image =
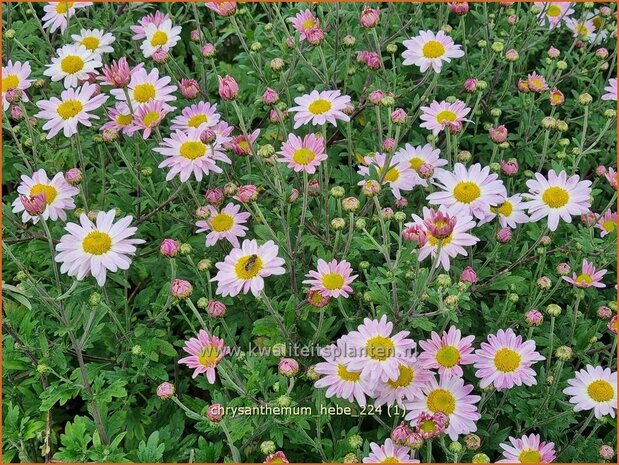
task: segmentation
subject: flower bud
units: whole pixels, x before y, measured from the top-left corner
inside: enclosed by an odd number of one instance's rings
[[[472,284],[477,282],[477,275],[473,268],[469,266],[467,266],[461,273],[459,278],[461,282],[470,283]]]
[[[182,300],[186,299],[191,296],[193,290],[192,286],[188,281],[179,279],[175,279],[171,286],[171,292],[172,296],[178,299]]]
[[[198,96],[200,92],[200,88],[198,82],[193,79],[181,79],[179,86],[181,93],[186,99],[190,100],[194,99]]]
[[[286,377],[290,378],[294,376],[298,373],[299,369],[299,365],[297,361],[293,359],[289,358],[282,358],[279,362],[278,366],[278,370],[280,374]]]
[[[481,441],[480,437],[474,434],[467,434],[464,438],[464,443],[466,447],[469,451],[473,451],[477,450],[480,446],[481,445]]]
[[[216,423],[220,421],[223,417],[225,413],[225,409],[219,403],[215,403],[210,405],[207,409],[206,417],[212,422]]]
[[[509,228],[501,228],[498,232],[496,237],[498,242],[504,244],[510,241],[512,237],[511,229]]]
[[[562,311],[561,307],[559,305],[555,304],[549,304],[546,308],[546,313],[547,313],[551,316],[556,317],[560,315]]]
[[[345,189],[341,186],[334,186],[330,191],[330,195],[335,198],[338,199],[342,199],[345,194]]]
[[[223,78],[218,75],[219,89],[219,94],[222,99],[227,101],[231,101],[236,99],[239,92],[239,88],[237,83],[233,77],[227,75]]]
[[[372,197],[376,195],[380,192],[381,188],[381,187],[378,181],[374,180],[368,180],[363,183],[362,190],[363,194],[369,197]]]
[[[168,257],[174,257],[179,254],[180,248],[180,243],[173,239],[167,238],[162,241],[160,248],[160,252],[163,256]]]
[[[490,463],[490,459],[486,454],[482,453],[477,453],[479,454],[475,454],[472,458],[472,463]]]
[[[573,352],[571,348],[567,346],[561,346],[556,349],[555,354],[556,358],[561,361],[568,361],[572,358]]]
[[[346,221],[342,218],[333,218],[331,221],[331,228],[335,231],[339,231],[345,228],[346,225]]]
[[[174,396],[175,392],[175,388],[174,385],[168,382],[162,382],[157,388],[156,392],[158,397],[163,400],[166,400]]]
[[[578,98],[578,103],[581,105],[585,106],[591,104],[593,100],[592,96],[588,93],[582,93]]]
[[[525,315],[525,322],[530,326],[539,326],[542,324],[543,320],[543,315],[539,310],[535,309],[530,309]]]
[[[272,441],[265,441],[260,444],[260,448],[261,452],[265,455],[269,455],[274,453],[276,450],[276,446],[274,442]]]

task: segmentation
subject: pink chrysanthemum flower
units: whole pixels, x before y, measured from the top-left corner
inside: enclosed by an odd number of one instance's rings
[[[98,76],[98,78],[102,84],[111,86],[117,88],[124,88],[130,83],[132,74],[143,67],[143,63],[139,63],[135,67],[131,68],[128,63],[126,57],[122,57],[117,61],[112,61],[111,64],[104,65],[101,71],[103,76]]]
[[[568,380],[568,387],[563,390],[563,393],[570,396],[569,402],[574,405],[574,411],[577,412],[585,410],[594,410],[595,417],[599,419],[606,415],[610,415],[614,419],[617,406],[617,372],[612,372],[610,368],[605,368],[598,366],[586,365],[587,367],[576,372],[574,378]]]
[[[175,117],[172,121],[171,130],[181,130],[186,131],[193,128],[199,128],[203,130],[215,126],[220,120],[220,114],[217,113],[217,105],[204,102],[198,102],[182,109],[181,115]]]
[[[368,381],[361,377],[361,371],[353,371],[347,367],[346,342],[346,336],[338,340],[336,344],[322,348],[320,354],[324,358],[325,362],[320,362],[315,365],[315,371],[319,374],[323,376],[313,384],[317,388],[327,388],[325,394],[327,398],[335,397],[345,399],[351,402],[355,401],[361,406],[366,406],[366,396],[372,396],[373,392],[373,385]]]
[[[225,239],[237,248],[240,247],[238,238],[245,236],[248,228],[244,225],[250,217],[250,213],[244,212],[240,212],[240,206],[229,202],[224,208],[219,211],[211,205],[206,206],[210,214],[207,220],[203,221],[199,221],[195,224],[198,228],[197,233],[208,232],[206,239],[206,247],[212,246],[220,240]]]
[[[288,109],[288,113],[295,113],[294,118],[295,121],[294,130],[305,124],[311,123],[313,125],[323,125],[329,122],[336,127],[338,119],[346,122],[351,119],[344,112],[351,100],[349,96],[341,94],[340,90],[330,90],[318,92],[314,89],[311,93],[295,98],[295,103],[298,105]]]
[[[482,167],[478,162],[467,169],[462,163],[456,163],[453,172],[442,170],[436,174],[436,179],[435,183],[442,191],[430,194],[426,197],[430,204],[441,205],[449,208],[453,207],[463,211],[479,219],[483,219],[490,213],[490,208],[502,204],[508,195],[502,181],[498,179],[498,174],[491,173],[488,166]]]
[[[251,291],[254,296],[260,295],[264,288],[264,278],[273,275],[285,274],[286,270],[283,268],[284,260],[277,256],[279,249],[271,240],[259,246],[256,240],[244,240],[240,248],[234,248],[225,258],[223,262],[218,262],[215,266],[219,270],[216,276],[211,280],[218,283],[216,294],[223,296],[235,296],[242,292],[246,294]]]
[[[574,18],[570,18],[565,21],[567,26],[572,32],[574,37],[578,37],[585,38],[591,40],[595,38],[596,25],[592,19],[580,20]]]
[[[617,172],[612,167],[608,167],[608,171],[605,175],[605,177],[608,182],[613,189],[617,190],[618,176]]]
[[[464,52],[459,45],[455,44],[452,38],[446,35],[444,31],[440,31],[436,34],[432,31],[429,30],[425,31],[420,31],[419,35],[403,42],[406,49],[402,54],[404,60],[402,65],[417,65],[422,73],[426,71],[431,67],[436,73],[440,73],[444,61],[449,63],[452,58],[458,58],[464,56]]]
[[[43,130],[47,131],[47,139],[51,139],[62,130],[65,137],[70,137],[78,132],[78,123],[90,128],[91,124],[90,119],[99,119],[99,117],[88,112],[96,110],[108,99],[108,96],[103,94],[95,95],[97,91],[97,86],[92,84],[86,84],[76,89],[69,89],[62,91],[60,99],[53,97],[49,100],[39,100],[36,104],[41,111],[34,116],[38,118],[48,120],[43,126]]]
[[[436,136],[442,131],[454,124],[462,124],[462,122],[467,121],[466,117],[472,110],[463,102],[457,99],[453,104],[446,101],[439,102],[435,100],[428,106],[421,106],[422,114],[420,118],[423,122],[419,126],[430,130]]]
[[[235,13],[237,6],[237,2],[217,1],[219,2],[206,2],[205,6],[220,15],[226,17],[231,15]]]
[[[417,358],[424,368],[433,369],[437,369],[439,374],[445,376],[454,376],[463,377],[463,371],[461,366],[472,364],[475,360],[472,343],[475,337],[472,335],[462,338],[461,331],[454,326],[451,326],[448,331],[443,333],[440,337],[437,333],[433,331],[429,340],[423,341],[418,341],[423,351]]]
[[[497,333],[488,335],[487,342],[481,342],[481,348],[475,352],[476,361],[474,365],[477,370],[475,374],[480,380],[480,386],[483,390],[492,383],[497,390],[507,389],[522,385],[531,386],[536,384],[536,372],[530,367],[538,361],[546,359],[535,351],[536,345],[534,340],[523,341],[522,337],[515,334],[513,330],[510,328],[506,330],[499,329]]]
[[[532,92],[539,93],[549,89],[545,77],[535,72],[529,74],[527,79],[528,89]]]
[[[210,334],[201,328],[196,338],[191,338],[185,342],[184,351],[190,355],[179,360],[178,363],[187,365],[190,368],[194,370],[191,378],[195,378],[199,375],[204,373],[209,383],[214,385],[216,378],[216,366],[227,353],[228,349],[225,345],[223,339]]]
[[[166,177],[168,181],[179,175],[181,181],[186,182],[192,174],[196,180],[201,181],[204,175],[208,175],[210,172],[221,173],[223,170],[216,164],[217,160],[230,165],[231,161],[218,144],[207,145],[201,141],[200,136],[202,131],[197,127],[186,132],[180,131],[176,131],[168,138],[163,138],[163,146],[154,148],[153,150],[167,157],[159,166],[159,168],[169,167],[170,169]]]
[[[538,17],[539,24],[543,26],[547,23],[551,30],[560,25],[562,21],[566,21],[574,11],[571,3],[563,2],[534,2],[534,5],[538,7],[541,11]]]
[[[562,276],[562,279],[579,288],[586,288],[591,287],[602,288],[607,287],[601,281],[602,277],[606,274],[607,270],[606,269],[596,270],[595,266],[587,261],[586,259],[583,259],[581,273],[577,275],[574,271],[572,277]]]
[[[309,134],[302,138],[290,133],[288,139],[283,143],[281,152],[276,152],[282,157],[277,160],[285,164],[296,172],[300,172],[304,171],[310,174],[314,174],[320,163],[328,158],[325,149],[325,143],[322,138],[313,134]]]
[[[394,444],[392,440],[389,437],[381,447],[376,443],[372,442],[370,445],[371,453],[366,457],[362,459],[363,463],[369,463],[373,464],[378,463],[421,463],[417,460],[410,457],[409,451],[410,449],[406,447],[400,447]]]
[[[125,102],[116,102],[115,107],[108,107],[107,110],[108,121],[101,126],[100,131],[113,130],[117,132],[121,132],[131,137],[138,129],[133,123],[133,116],[128,106]]]
[[[440,158],[440,149],[433,148],[431,144],[426,144],[423,146],[413,146],[407,143],[404,147],[395,152],[394,156],[398,160],[402,160],[408,162],[411,169],[415,172],[416,178],[416,184],[424,187],[428,186],[427,176],[420,176],[420,169],[422,166],[429,167],[432,172],[431,179],[437,171],[447,164],[447,160]]]
[[[230,141],[225,144],[225,147],[231,150],[236,154],[241,156],[245,156],[250,155],[253,153],[252,147],[255,142],[259,136],[260,132],[260,129],[256,129],[250,134],[247,137],[243,134],[232,137]]]
[[[108,212],[99,211],[94,224],[84,213],[80,217],[80,224],[67,223],[65,228],[68,233],[62,237],[56,247],[58,254],[55,258],[56,262],[62,263],[60,271],[81,281],[90,273],[96,280],[99,286],[103,286],[106,281],[107,271],[114,272],[129,269],[131,262],[130,256],[136,252],[136,245],[144,243],[142,239],[132,239],[138,228],[129,226],[133,218],[129,215],[114,223],[115,209]]]
[[[147,139],[150,137],[152,130],[159,126],[168,113],[174,110],[175,108],[161,101],[155,101],[153,100],[137,108],[134,113],[132,122],[136,130],[143,130],[143,139]]]
[[[422,396],[406,404],[407,413],[406,419],[415,423],[422,413],[427,412],[433,414],[440,412],[448,416],[449,423],[445,431],[453,441],[457,440],[458,435],[477,431],[476,422],[481,417],[475,404],[480,400],[479,396],[470,394],[473,390],[473,385],[464,385],[464,379],[457,377],[439,377],[439,381],[433,376],[430,380],[422,389]]]
[[[421,364],[415,361],[399,364],[399,375],[397,379],[384,382],[378,382],[374,389],[373,397],[375,397],[374,406],[380,406],[386,404],[391,406],[396,403],[402,408],[404,408],[404,401],[416,399],[421,393],[421,389],[429,380],[432,376],[431,372],[423,368]]]
[[[6,95],[7,91],[22,91],[21,99],[25,102],[30,101],[25,91],[31,86],[32,80],[28,79],[31,73],[31,68],[28,62],[13,62],[9,60],[6,66],[2,67],[2,91],[3,110],[8,111],[10,104],[6,99]]]
[[[617,79],[615,78],[611,78],[608,83],[608,86],[604,87],[604,90],[607,92],[601,96],[602,101],[603,100],[610,100],[617,101],[617,92],[618,94],[617,85]]]
[[[353,271],[350,263],[345,260],[339,262],[334,259],[330,262],[327,262],[322,259],[318,259],[317,267],[317,271],[312,270],[306,275],[309,279],[302,282],[311,286],[309,291],[316,291],[325,296],[336,298],[342,296],[348,299],[349,293],[353,293],[350,284],[356,279],[358,275],[352,275]]]
[[[464,247],[473,245],[480,240],[467,232],[476,225],[472,217],[465,213],[461,212],[452,212],[443,206],[439,206],[438,212],[423,206],[424,219],[414,214],[412,215],[413,223],[406,223],[404,227],[419,226],[425,232],[426,240],[419,250],[418,256],[418,260],[422,261],[429,256],[435,257],[439,252],[439,262],[445,270],[449,270],[450,266],[450,258],[454,258],[458,255],[468,256],[468,254]],[[444,230],[447,226],[446,234],[434,235]],[[441,242],[440,252],[438,247],[439,239]]]
[[[130,26],[130,28],[134,34],[132,37],[133,40],[140,40],[146,38],[145,28],[150,24],[157,26],[161,25],[165,20],[169,19],[169,15],[158,10],[153,13],[145,16],[138,20],[139,25],[134,25]]]
[[[15,199],[12,205],[14,214],[22,212],[22,221],[25,223],[31,220],[36,224],[39,220],[39,216],[32,216],[27,212],[20,196],[24,196],[28,198],[43,194],[45,201],[45,208],[41,215],[45,220],[50,219],[53,221],[59,220],[66,221],[67,218],[66,211],[75,209],[75,204],[73,198],[79,193],[78,189],[72,186],[67,183],[62,172],[58,173],[50,181],[44,169],[41,169],[33,173],[32,177],[21,175],[21,182],[17,189],[19,197]]]
[[[604,237],[609,234],[616,230],[617,224],[617,214],[608,210],[600,217],[595,225],[596,228],[601,230],[600,236]]]
[[[424,439],[428,440],[443,434],[449,423],[449,417],[442,412],[438,411],[433,414],[427,412],[423,412],[418,415],[416,422],[416,434],[419,434]]]
[[[570,224],[572,215],[580,215],[588,213],[590,207],[591,181],[581,181],[578,175],[568,176],[566,172],[562,170],[558,175],[554,170],[549,170],[547,179],[540,173],[535,174],[535,179],[528,180],[526,183],[529,188],[529,193],[522,196],[531,199],[524,203],[523,207],[528,209],[530,221],[535,222],[548,216],[548,228],[552,231],[556,231],[560,218]]]
[[[80,34],[73,34],[71,37],[74,42],[85,47],[92,53],[97,54],[109,53],[113,52],[113,47],[110,45],[115,41],[115,37],[110,33],[105,33],[104,31],[97,29],[81,29]]]
[[[299,33],[300,41],[303,41],[307,39],[306,33],[311,30],[320,27],[320,23],[318,19],[310,12],[312,11],[306,9],[300,12],[295,16],[287,19],[292,23],[296,31]]]
[[[511,444],[501,443],[500,446],[503,450],[503,458],[495,463],[552,463],[556,457],[554,442],[541,442],[539,434],[531,434],[528,436],[524,435],[519,439],[510,436],[509,440]]]
[[[131,79],[127,87],[128,94],[134,109],[152,101],[170,102],[176,100],[174,93],[178,88],[174,85],[169,85],[172,79],[168,76],[163,76],[159,77],[159,72],[156,68],[148,72],[145,69],[136,67],[132,70]],[[113,89],[109,92],[119,101],[126,101],[127,98],[123,89]]]
[[[78,86],[79,82],[88,80],[91,74],[95,73],[97,69],[102,66],[100,55],[93,53],[82,45],[76,44],[68,44],[55,51],[57,56],[51,58],[51,64],[46,65],[47,68],[43,74],[51,78],[54,82],[62,80],[66,89]]]
[[[74,15],[77,9],[89,6],[93,4],[92,2],[75,2],[59,1],[57,2],[50,2],[44,7],[45,15],[40,19],[43,23],[43,28],[50,28],[50,33],[54,33],[59,28],[61,33],[64,33],[68,25],[68,18]]]
[[[418,177],[411,167],[409,162],[398,157],[392,157],[388,167],[386,166],[387,162],[387,156],[382,153],[377,153],[373,156],[367,156],[362,159],[367,166],[360,165],[358,173],[365,178],[357,183],[362,187],[370,179],[380,180],[382,178],[383,184],[389,186],[395,198],[398,199],[402,197],[401,191],[411,191],[416,184]]]
[[[181,26],[173,26],[171,19],[165,19],[162,23],[158,25],[151,23],[145,26],[144,30],[145,36],[144,40],[140,46],[144,56],[147,58],[152,56],[157,51],[161,50],[167,52],[171,50],[180,40]]]
[[[399,364],[412,362],[413,358],[413,352],[416,346],[415,340],[407,339],[409,331],[401,331],[392,336],[393,323],[387,321],[387,316],[383,315],[380,320],[372,320],[365,318],[363,324],[348,334],[347,344],[353,350],[347,368],[354,371],[361,371],[363,378],[371,382],[397,380],[400,375]]]

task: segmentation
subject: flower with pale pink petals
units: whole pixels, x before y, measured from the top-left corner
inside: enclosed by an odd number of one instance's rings
[[[581,273],[579,274],[573,273],[572,277],[562,276],[562,279],[579,288],[586,288],[591,287],[602,288],[607,287],[601,281],[602,277],[606,274],[607,270],[605,269],[597,270],[593,264],[584,259],[582,263]]]
[[[228,352],[229,348],[225,346],[223,339],[212,335],[200,328],[196,338],[191,338],[185,342],[183,349],[189,355],[179,360],[178,363],[183,364],[194,370],[192,374],[192,378],[196,378],[199,374],[205,374],[207,379],[210,384],[214,384],[216,379],[216,368],[218,364]]]

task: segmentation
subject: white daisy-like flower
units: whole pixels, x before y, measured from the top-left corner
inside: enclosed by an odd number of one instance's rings
[[[387,405],[392,406],[396,403],[404,409],[406,400],[413,400],[421,395],[421,388],[432,378],[432,373],[426,369],[417,361],[413,359],[413,361],[406,363],[400,363],[399,368],[399,375],[397,379],[377,383],[374,389],[373,397],[375,397],[374,405],[377,406]]]
[[[181,26],[173,26],[171,19],[166,19],[161,24],[149,23],[144,29],[146,37],[140,46],[140,48],[146,58],[151,57],[157,50],[161,49],[167,52],[177,44],[180,40]]]
[[[77,9],[86,7],[92,5],[92,2],[78,2],[58,1],[49,3],[43,8],[46,14],[42,17],[43,27],[46,28],[50,28],[50,32],[52,33],[59,29],[61,33],[64,33],[68,25],[68,18],[74,15]]]
[[[470,166],[468,170],[463,164],[457,162],[452,173],[443,169],[437,173],[435,183],[442,191],[430,194],[426,197],[430,204],[441,205],[448,207],[456,207],[481,220],[487,215],[491,207],[495,207],[503,203],[507,195],[506,189],[496,173],[490,174],[490,167],[483,167],[478,163]]]
[[[2,90],[3,110],[8,111],[10,104],[6,99],[6,92],[10,90],[20,90],[23,92],[21,97],[22,101],[26,102],[30,101],[25,91],[31,86],[32,80],[28,79],[31,73],[31,68],[28,62],[13,62],[9,60],[6,66],[2,66]]]
[[[587,365],[585,369],[577,371],[574,378],[568,380],[569,387],[564,389],[563,393],[570,396],[569,402],[574,404],[574,411],[577,412],[585,410],[594,410],[595,417],[599,419],[606,415],[610,415],[614,419],[617,406],[617,372],[612,372],[610,368],[605,368],[598,366]]]
[[[586,38],[593,41],[596,37],[595,36],[596,27],[592,19],[581,20],[573,18],[569,18],[565,20],[567,26],[572,32],[574,37],[581,37]]]
[[[567,21],[572,13],[573,14],[575,10],[572,8],[572,4],[567,2],[534,2],[534,5],[539,8],[541,12],[539,13],[538,20],[540,25],[545,25],[547,21],[549,28],[551,30],[560,25],[562,21]]]
[[[540,173],[535,173],[535,178],[527,181],[530,192],[522,196],[531,200],[523,203],[523,207],[528,209],[530,221],[535,222],[548,216],[548,228],[552,231],[556,231],[560,219],[571,224],[571,217],[588,213],[591,205],[590,199],[591,191],[591,181],[581,181],[578,175],[568,176],[566,172],[562,171],[558,174],[553,170],[549,170],[547,179]]]
[[[297,106],[289,108],[288,112],[297,113],[293,116],[295,121],[294,130],[305,124],[323,125],[328,122],[335,126],[338,120],[347,121],[351,119],[342,111],[349,105],[351,100],[349,96],[341,94],[340,90],[331,90],[319,92],[315,89],[310,93],[294,99]]]
[[[48,131],[47,135],[47,139],[52,138],[62,130],[65,137],[70,137],[78,132],[78,123],[89,127],[92,125],[89,119],[99,119],[99,117],[90,113],[100,107],[109,97],[104,94],[94,95],[97,89],[95,84],[85,84],[81,87],[76,89],[69,89],[62,91],[60,99],[53,97],[49,100],[39,100],[36,104],[41,110],[35,117],[48,120],[43,126],[43,130]]]
[[[442,167],[448,164],[447,160],[440,158],[440,149],[432,147],[432,145],[428,143],[423,146],[413,146],[407,143],[404,147],[395,152],[394,156],[399,160],[403,160],[409,163],[410,167],[415,173],[416,177],[416,184],[426,187],[428,186],[428,180],[419,176],[419,171],[422,166],[426,169],[431,169],[434,173]]]
[[[508,227],[514,229],[516,228],[518,224],[524,224],[529,222],[529,218],[525,211],[521,194],[516,194],[507,198],[499,205],[495,207],[491,207],[487,215],[484,219],[479,221],[478,226],[493,220],[498,216],[500,225],[503,228]]]
[[[438,74],[441,70],[443,62],[450,62],[452,58],[458,58],[464,56],[464,52],[459,45],[455,44],[452,38],[446,35],[444,31],[440,31],[436,34],[432,31],[428,30],[426,31],[420,31],[419,35],[403,42],[406,49],[402,54],[403,59],[404,57],[403,65],[415,65],[419,67],[421,72],[425,72],[431,67]]]
[[[240,247],[238,238],[245,236],[248,228],[244,225],[252,214],[245,212],[240,212],[240,206],[229,202],[224,208],[219,211],[211,205],[208,205],[209,215],[208,219],[204,221],[199,221],[195,224],[199,228],[196,232],[207,232],[206,241],[206,247],[212,246],[221,239],[226,239],[235,247]]]
[[[67,219],[66,211],[75,209],[75,204],[73,198],[80,192],[77,188],[72,186],[67,183],[62,172],[57,173],[50,181],[44,169],[41,169],[33,173],[32,177],[21,175],[21,182],[17,189],[18,194],[28,197],[32,197],[41,194],[45,196],[46,207],[41,216],[46,220],[49,219],[55,221],[59,219],[63,221]],[[34,217],[27,213],[20,197],[17,197],[12,204],[14,213],[18,213],[22,212],[22,221],[25,223],[31,220],[36,224],[39,220],[39,216]]]
[[[115,37],[110,33],[105,33],[104,31],[97,29],[81,29],[80,34],[73,34],[71,37],[76,45],[81,45],[94,54],[112,53],[114,50],[111,44],[115,41]]]
[[[84,46],[80,44],[69,44],[62,47],[56,51],[57,57],[53,57],[51,64],[46,65],[47,69],[44,71],[44,75],[49,76],[53,82],[63,80],[66,89],[78,86],[79,81],[87,81],[91,74],[96,73],[97,68],[102,66],[100,55],[93,53]]]
[[[398,199],[402,197],[401,191],[410,191],[417,183],[418,176],[413,170],[407,160],[393,156],[387,168],[387,156],[381,153],[377,153],[373,156],[367,156],[363,158],[366,166],[362,165],[359,168],[358,173],[366,179],[359,181],[358,185],[363,186],[369,178],[380,180],[382,177],[382,183],[390,187],[395,198]],[[384,170],[387,172],[383,175]]]
[[[130,226],[133,217],[127,216],[114,223],[115,209],[108,212],[98,212],[95,224],[84,213],[80,217],[80,224],[69,223],[64,227],[68,233],[62,237],[55,249],[60,253],[54,258],[56,262],[62,263],[60,271],[81,281],[90,273],[100,286],[104,286],[108,271],[127,270],[131,263],[130,256],[136,252],[136,245],[144,243],[142,239],[130,239],[138,229]]]
[[[170,102],[176,100],[174,93],[178,88],[174,85],[170,85],[171,79],[169,76],[159,76],[159,71],[155,68],[148,72],[143,68],[137,69],[134,68],[127,90],[134,109],[138,106],[154,101]],[[118,100],[123,101],[127,100],[125,93],[123,89],[111,89],[110,93]]]
[[[206,102],[198,102],[182,109],[181,114],[175,117],[172,121],[171,130],[181,130],[186,131],[192,128],[203,128],[201,129],[211,128],[219,123],[221,117],[219,113],[217,113],[217,105]]]

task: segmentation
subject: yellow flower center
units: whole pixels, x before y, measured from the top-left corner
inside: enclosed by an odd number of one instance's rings
[[[263,266],[263,261],[259,256],[255,255],[248,255],[240,258],[235,266],[235,272],[238,278],[245,280],[251,279],[258,275],[258,273],[262,270]]]
[[[562,95],[558,93],[552,93],[551,96],[552,103],[560,103],[562,99]]]
[[[414,379],[414,369],[406,365],[400,364],[399,367],[399,377],[395,380],[388,380],[387,383],[394,389],[401,387],[405,387],[410,386]]]
[[[616,225],[615,221],[609,220],[607,220],[602,223],[602,225],[603,229],[607,232],[611,232],[615,230],[616,229]]]
[[[316,26],[316,22],[312,19],[306,19],[302,24],[303,31],[304,30],[310,29]]]
[[[100,42],[100,41],[97,37],[93,36],[87,36],[82,39],[80,43],[86,48],[89,50],[94,52],[99,46]]]
[[[443,110],[436,115],[437,122],[440,124],[444,124],[446,122],[452,122],[456,121],[457,117],[456,113],[450,110]]]
[[[383,361],[389,358],[394,355],[395,351],[395,345],[391,339],[383,336],[375,336],[375,337],[368,339],[366,343],[366,353],[371,359],[376,360]]]
[[[51,205],[55,199],[58,193],[57,189],[53,185],[40,184],[36,184],[31,188],[30,192],[30,196],[34,196],[36,195],[43,194],[45,198],[47,205]]]
[[[589,31],[586,25],[581,23],[576,26],[576,31],[575,31],[578,35],[587,36],[589,33]]]
[[[112,239],[110,235],[106,233],[97,230],[91,232],[83,239],[82,243],[82,247],[85,253],[99,256],[109,252],[112,246]]]
[[[200,141],[187,141],[182,144],[180,148],[180,155],[185,158],[190,160],[194,160],[201,157],[205,155],[206,151],[206,146]]]
[[[165,45],[168,41],[168,36],[165,32],[157,30],[153,35],[151,39],[151,45],[155,47],[157,47]]]
[[[56,6],[56,12],[61,15],[62,15],[66,14],[68,10],[72,7],[74,2],[59,2]]]
[[[587,392],[590,397],[596,402],[607,402],[615,397],[614,389],[611,384],[607,381],[599,379],[593,382],[587,387]]]
[[[233,227],[234,223],[234,218],[230,215],[226,213],[221,212],[212,217],[210,221],[210,225],[213,231],[218,232],[224,232],[229,230]]]
[[[527,449],[520,452],[518,459],[520,463],[540,463],[542,457],[539,451],[532,449]]]
[[[439,388],[434,390],[428,395],[426,403],[427,403],[427,408],[433,413],[440,411],[447,415],[451,415],[455,410],[456,404],[456,400],[452,394],[447,390]]]
[[[346,381],[356,382],[359,381],[360,377],[360,372],[355,372],[347,370],[346,366],[340,363],[339,365],[338,363],[338,371],[337,373],[340,378]]]
[[[125,115],[121,114],[117,114],[116,121],[118,125],[125,126],[131,124],[132,120],[132,115],[130,114]]]
[[[63,120],[67,120],[74,117],[80,113],[83,109],[83,106],[80,100],[75,99],[71,99],[61,103],[57,108],[57,112]]]
[[[333,290],[340,289],[344,286],[345,282],[344,278],[341,274],[337,273],[329,273],[324,275],[322,279],[322,283],[325,288],[329,290]]]
[[[426,232],[427,239],[431,246],[436,247],[438,244],[438,239],[432,235],[428,232]],[[451,243],[453,234],[450,234],[449,236],[443,239],[442,240],[442,246],[443,248],[447,245]]]
[[[161,116],[160,112],[156,111],[150,111],[145,114],[143,118],[143,122],[146,127],[151,127],[155,125],[160,120]]]
[[[389,182],[395,182],[399,179],[400,175],[400,173],[398,169],[394,167],[390,169],[389,169],[386,174],[384,178],[384,181]]]
[[[389,457],[385,457],[380,463],[401,463],[400,460],[393,456],[387,456]]]
[[[437,58],[443,56],[445,52],[445,48],[441,42],[434,40],[430,40],[423,45],[422,50],[423,56],[430,59]]]
[[[425,433],[434,433],[437,428],[437,425],[434,421],[430,419],[431,420],[426,420],[422,422],[421,426],[421,430]]]
[[[307,165],[312,162],[315,158],[315,153],[311,149],[305,148],[301,148],[296,150],[293,154],[292,158],[297,164],[302,165]]]
[[[438,350],[436,355],[436,359],[439,364],[444,367],[449,368],[457,365],[459,361],[461,356],[460,352],[455,346],[447,345]]]
[[[592,22],[596,28],[596,29],[600,29],[602,27],[604,20],[599,16],[597,16],[592,19]]]
[[[6,76],[6,77],[2,79],[2,91],[5,92],[8,90],[16,89],[20,82],[18,76],[14,74],[11,74]]]
[[[512,214],[513,210],[513,206],[510,201],[505,201],[500,207],[492,209],[494,210],[494,211],[499,213],[503,216],[508,217]]]
[[[588,274],[587,273],[583,273],[576,277],[576,283],[587,283],[589,284],[593,282],[593,281],[592,277]]]
[[[477,199],[481,194],[480,188],[476,183],[469,181],[462,181],[457,184],[454,189],[453,194],[455,198],[458,202],[469,204]]]
[[[309,105],[308,109],[310,113],[315,115],[319,115],[323,114],[327,112],[332,109],[332,104],[330,101],[323,99],[317,99]]]
[[[69,55],[61,60],[61,70],[65,73],[70,74],[74,74],[82,70],[84,66],[84,62],[81,57],[74,55]]]
[[[561,14],[561,9],[559,6],[555,5],[551,5],[547,8],[546,12],[547,16],[552,17],[559,17]]]
[[[197,114],[188,119],[188,123],[187,123],[189,127],[196,128],[200,126],[202,124],[208,122],[208,118],[207,115],[203,114]]]
[[[500,371],[504,373],[507,373],[515,371],[519,368],[521,360],[521,355],[513,349],[505,348],[501,348],[495,353],[494,360],[495,367]]]
[[[424,160],[418,157],[414,157],[409,160],[409,161],[411,169],[418,171],[421,166],[424,162]]]
[[[219,355],[219,351],[216,347],[210,346],[209,347],[205,347],[201,349],[198,356],[198,360],[200,364],[206,367],[213,367]]]
[[[137,85],[136,85],[133,92],[133,96],[136,101],[141,104],[148,102],[156,96],[156,90],[153,84],[149,83],[142,83]]]
[[[546,189],[542,195],[542,199],[549,207],[554,208],[560,208],[566,205],[569,200],[569,196],[568,192],[564,188],[553,186]]]

